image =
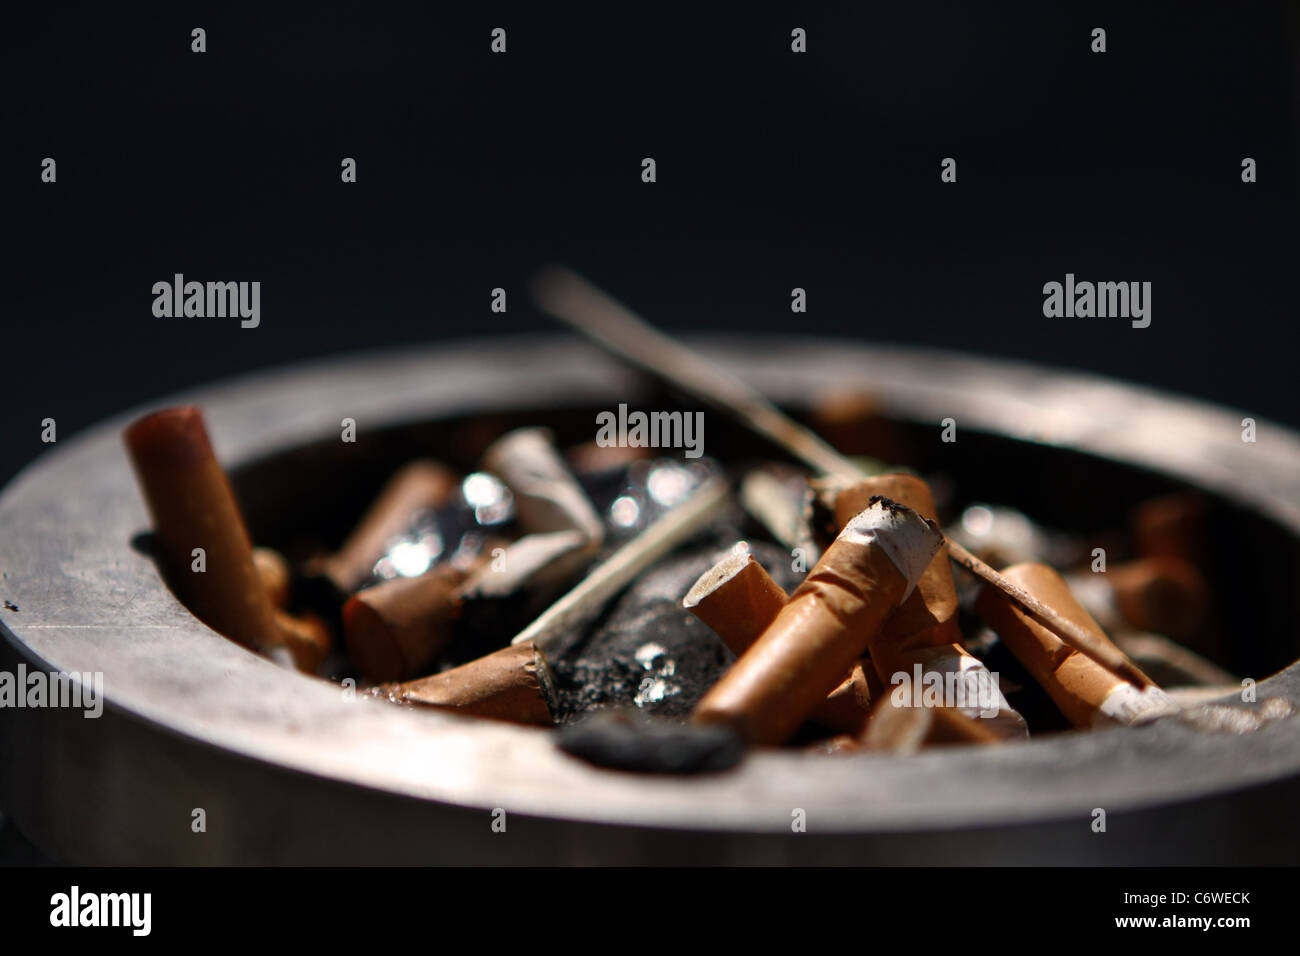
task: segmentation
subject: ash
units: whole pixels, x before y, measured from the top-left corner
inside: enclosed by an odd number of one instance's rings
[[[725,554],[737,539],[732,531],[730,538],[721,534],[707,546],[697,546],[666,559],[625,591],[606,615],[591,628],[585,638],[553,664],[557,693],[556,722],[570,724],[591,710],[622,707],[664,717],[684,718],[735,659],[710,628],[681,607],[681,600],[696,579]],[[792,589],[800,578],[792,571],[790,557],[781,549],[765,542],[749,541],[753,555],[784,588]]]

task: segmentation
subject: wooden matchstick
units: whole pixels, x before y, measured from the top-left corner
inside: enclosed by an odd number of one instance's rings
[[[534,298],[542,309],[589,337],[621,359],[676,387],[688,395],[729,413],[821,472],[842,474],[851,478],[860,477],[860,470],[811,431],[790,419],[753,387],[732,376],[641,320],[634,313],[574,272],[555,265],[539,273],[533,284]]]
[[[597,555],[604,541],[604,526],[589,498],[555,448],[549,431],[541,428],[519,428],[499,438],[484,453],[484,465],[509,487],[514,497],[516,510],[524,535],[507,548],[506,567],[517,565],[527,569],[527,575],[518,582],[539,589],[565,584]],[[481,573],[483,577],[498,572],[490,563]],[[476,582],[475,589],[484,590],[481,580]]]

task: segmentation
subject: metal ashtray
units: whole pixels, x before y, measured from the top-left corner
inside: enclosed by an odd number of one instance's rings
[[[6,708],[0,712],[1,805],[40,848],[60,861],[84,863],[591,863],[624,862],[825,863],[1294,862],[1296,796],[1300,796],[1300,722],[1286,718],[1245,734],[1215,733],[1169,717],[1144,727],[1058,735],[1000,747],[833,759],[800,752],[755,752],[733,771],[691,778],[647,777],[599,769],[561,753],[547,731],[390,707],[278,667],[215,634],[180,605],[132,540],[150,525],[119,439],[132,411],[62,445],[15,478],[0,500],[0,596],[20,609],[1,611],[0,668],[103,674],[105,707],[98,719],[68,708]],[[1232,670],[1258,679],[1257,701],[1280,698],[1300,708],[1300,436],[1262,421],[1255,444],[1241,442],[1241,414],[1084,375],[941,353],[827,341],[747,338],[700,340],[704,353],[794,411],[828,387],[871,387],[886,409],[971,496],[1026,503],[1065,526],[1098,527],[1143,496],[1191,486],[1212,496],[1216,596],[1228,622]],[[555,336],[325,362],[252,376],[168,399],[202,406],[255,536],[351,509],[367,484],[415,448],[464,440],[477,423],[508,415],[590,429],[591,413],[635,396],[640,380],[586,344]],[[718,424],[709,442],[744,452],[752,440]],[[353,446],[338,441],[342,418],[354,418],[362,439]],[[959,423],[956,443],[932,437],[945,417]]]

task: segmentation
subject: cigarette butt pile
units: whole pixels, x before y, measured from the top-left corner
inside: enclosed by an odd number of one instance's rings
[[[1063,537],[1004,506],[970,504],[945,533],[931,486],[917,475],[889,471],[854,480],[761,461],[730,469],[736,498],[728,498],[719,463],[656,461],[634,450],[579,446],[562,453],[547,430],[528,426],[498,433],[481,456],[481,471],[462,474],[432,458],[408,462],[393,473],[343,541],[294,554],[252,543],[230,482],[217,461],[200,410],[182,406],[150,414],[127,427],[124,440],[152,519],[155,557],[167,585],[212,630],[280,664],[319,678],[355,678],[379,702],[540,727],[573,726],[571,752],[630,770],[730,767],[744,747],[796,747],[823,754],[909,753],[936,746],[995,745],[1054,730],[1139,725],[1179,711],[1179,703],[1141,668],[1180,687],[1226,686],[1236,679],[1214,663],[1198,498],[1177,496],[1140,505],[1132,520],[1132,553],[1105,575],[1089,574]],[[979,559],[998,563],[1009,588],[955,576],[948,548],[955,539]],[[612,707],[674,717],[672,732],[624,718],[584,724],[591,711]],[[1013,596],[1018,587],[1088,638],[1087,653]],[[851,437],[847,409],[876,407],[837,398],[835,428]],[[1121,674],[1097,648],[1141,659]],[[772,563],[786,552],[801,555],[805,567]],[[654,622],[643,635],[627,623]]]

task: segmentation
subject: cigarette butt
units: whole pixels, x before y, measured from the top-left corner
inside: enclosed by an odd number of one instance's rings
[[[787,601],[786,593],[753,557],[747,546],[742,542],[725,557],[702,575],[683,599],[683,606],[712,629],[729,649],[738,656],[748,650],[774,620]],[[810,718],[828,729],[856,732],[863,728],[872,696],[868,681],[861,665],[855,664],[852,671],[813,711]]]
[[[543,655],[532,641],[510,646],[456,668],[414,681],[381,687],[392,699],[417,705],[453,710],[482,717],[524,724],[551,725],[554,700],[552,676]]]
[[[457,486],[456,474],[433,460],[416,460],[402,467],[392,476],[338,551],[320,562],[320,571],[326,575],[345,593],[353,592],[370,577],[376,564],[383,556],[390,540],[407,528],[413,517],[421,511],[438,509],[449,501]]]
[[[460,595],[463,599],[526,597],[524,591],[544,589],[567,575],[570,562],[574,554],[587,548],[589,541],[581,532],[572,530],[529,534],[505,545],[498,557],[478,563],[460,588]]]
[[[252,551],[253,561],[268,597],[275,608],[282,609],[286,607],[289,593],[291,573],[287,560],[276,550],[263,547],[254,547]]]
[[[397,680],[417,674],[451,639],[451,629],[458,607],[456,591],[467,574],[462,570],[443,564],[418,577],[394,579],[356,593],[344,604],[342,617],[345,641],[350,658],[364,676],[373,681]]]
[[[581,532],[591,544],[593,554],[603,540],[604,526],[585,492],[577,482],[553,443],[550,432],[542,428],[521,428],[507,433],[488,448],[483,457],[484,466],[500,478],[513,492],[520,525],[526,533],[546,533],[575,530]]]
[[[956,624],[958,599],[950,561],[942,549],[928,565],[915,591],[891,617],[877,640],[899,651],[914,647],[960,642],[961,637]],[[873,496],[882,495],[908,507],[925,519],[936,520],[935,508],[929,487],[921,478],[905,474],[888,474],[865,479],[839,491],[834,504],[836,524],[840,527],[861,510]],[[881,673],[881,679],[887,681],[888,675]]]
[[[900,753],[911,753],[920,749],[924,744],[933,724],[933,708],[919,707],[894,707],[887,698],[881,698],[873,708],[860,741],[862,747],[867,750]]]
[[[625,468],[637,461],[649,458],[649,452],[647,448],[613,444],[602,445],[593,440],[569,448],[564,452],[564,457],[570,469],[576,474],[597,474]]]
[[[926,568],[915,591],[890,619],[869,645],[872,662],[882,685],[891,686],[900,672],[913,680],[930,673],[946,679],[948,675],[962,675],[965,687],[974,687],[978,681],[987,681],[994,717],[984,707],[966,707],[967,716],[979,712],[982,732],[1002,737],[1025,737],[1028,732],[1026,723],[997,690],[991,673],[963,647],[956,615],[958,598],[950,560],[941,548]],[[916,476],[898,473],[871,477],[843,488],[833,497],[837,524],[848,519],[854,508],[874,495],[885,495],[932,521],[936,519],[933,497],[926,482]]]
[[[812,430],[842,454],[853,456],[869,456],[887,461],[909,461],[915,457],[914,450],[903,432],[884,416],[884,408],[876,395],[860,389],[837,389],[824,392],[814,399],[809,423]]]
[[[712,629],[729,649],[738,656],[744,653],[773,621],[787,601],[787,594],[753,557],[747,547],[735,549],[701,576],[688,592],[682,602],[683,606]]]
[[[936,528],[911,510],[887,499],[876,499],[858,515],[852,518],[770,625],[698,704],[693,718],[700,723],[732,723],[751,743],[779,744],[787,740],[846,675],[891,614],[911,592],[943,540]]]
[[[250,540],[229,483],[212,450],[201,412],[193,406],[164,409],[133,422],[123,434],[127,449],[153,520],[159,555],[165,573],[183,602],[200,620],[232,640],[254,649],[269,649],[282,641],[272,605],[254,562]],[[196,549],[202,549],[203,571],[196,570]]]
[[[974,607],[986,623],[992,627],[1034,678],[1042,685],[1065,716],[1077,728],[1116,723],[1133,726],[1178,710],[1165,693],[1153,684],[1141,690],[1070,646],[1029,615],[997,589],[987,585],[982,588]],[[1090,634],[1100,644],[1113,646],[1103,631],[1074,597],[1065,581],[1049,566],[1038,564],[1021,564],[1002,571],[1004,576],[1053,608],[1064,617]]]
[[[867,723],[872,701],[881,694],[878,686],[873,692],[874,672],[860,663],[854,665],[852,672],[841,684],[831,691],[810,715],[810,719],[824,727],[850,734],[860,734]]]
[[[492,444],[484,454],[484,465],[504,482],[513,494],[520,525],[525,532],[524,539],[541,535],[553,542],[555,535],[576,536],[576,544],[552,555],[546,564],[533,570],[529,584],[541,590],[563,585],[589,564],[599,551],[604,539],[604,525],[587,495],[553,444],[551,433],[544,428],[521,428],[508,433]]]
[[[1193,642],[1203,633],[1210,609],[1209,590],[1204,578],[1190,562],[1174,555],[1141,559],[1111,566],[1104,576],[1113,590],[1115,606],[1126,621],[1134,628],[1166,635],[1178,641]]]
[[[328,628],[321,618],[313,614],[293,615],[277,609],[275,616],[296,668],[307,673],[316,674],[331,650],[333,640]]]
[[[1122,678],[1140,691],[1152,685],[1151,679],[1117,647],[1104,637],[1066,617],[1049,604],[997,571],[975,556],[953,539],[945,538],[948,552],[953,561],[1000,592],[1030,617],[1105,669]]]
[[[1147,500],[1136,506],[1130,516],[1130,526],[1137,555],[1144,557],[1172,557],[1186,559],[1204,573],[1207,559],[1206,523],[1207,502],[1204,496],[1196,492],[1180,492]]]
[[[1005,739],[1025,738],[1029,735],[1026,721],[1008,702],[1000,689],[998,677],[987,666],[958,643],[925,647],[914,647],[897,654],[888,646],[877,646],[872,657],[878,668],[890,676],[881,680],[890,688],[877,696],[888,696],[891,704],[912,709],[947,707],[979,723],[981,735]]]
[[[803,521],[808,481],[806,472],[796,467],[772,464],[750,469],[741,480],[738,495],[742,508],[785,548],[794,549],[805,534]]]
[[[930,744],[962,743],[989,744],[1002,743],[1007,736],[998,732],[991,722],[973,717],[954,707],[928,708],[932,711],[933,723],[926,742]]]

